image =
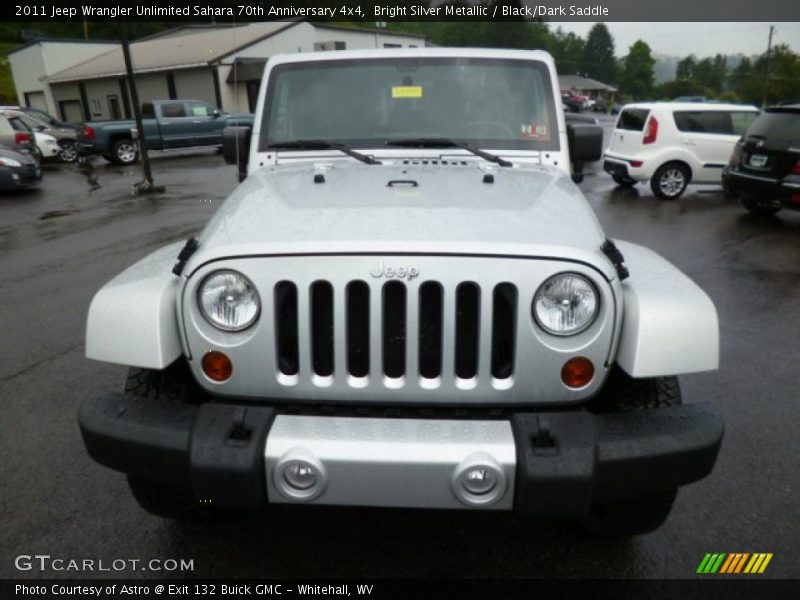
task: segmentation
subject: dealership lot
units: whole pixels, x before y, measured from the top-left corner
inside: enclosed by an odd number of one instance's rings
[[[691,577],[706,552],[774,552],[766,576],[800,577],[795,551],[800,528],[794,426],[800,415],[792,357],[797,355],[800,279],[800,213],[783,212],[773,218],[754,218],[712,186],[692,187],[677,202],[658,201],[646,185],[618,189],[596,163],[581,187],[609,235],[647,245],[671,260],[709,293],[720,312],[721,370],[681,378],[685,401],[714,400],[725,415],[727,430],[720,458],[712,476],[680,491],[674,512],[662,530],[631,542],[587,539],[568,523],[537,523],[532,540],[515,535],[514,525],[501,515],[310,508],[284,509],[192,527],[176,525],[145,514],[130,497],[123,477],[92,462],[84,452],[76,421],[76,407],[91,389],[121,389],[126,369],[83,359],[83,328],[89,301],[99,287],[126,266],[160,246],[196,234],[235,184],[235,172],[214,152],[200,151],[155,157],[155,182],[166,186],[166,193],[150,197],[131,198],[130,186],[139,179],[140,170],[95,163],[101,188],[89,194],[89,183],[77,168],[66,164],[48,168],[41,188],[24,194],[0,196],[0,264],[3,316],[0,320],[0,419],[2,423],[0,475],[0,541],[6,551],[0,562],[0,576],[88,576],[92,573],[15,570],[13,558],[21,554],[97,560],[169,558],[194,560],[193,576],[270,577]],[[163,571],[136,571],[127,566],[119,575],[162,576]],[[602,118],[606,133],[613,121]]]

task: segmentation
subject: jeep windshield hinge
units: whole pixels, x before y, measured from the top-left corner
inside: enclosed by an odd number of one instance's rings
[[[621,282],[630,276],[628,268],[624,266],[624,257],[612,240],[607,239],[601,247],[601,251],[607,256],[614,266]]]
[[[178,257],[178,261],[173,267],[172,271],[176,276],[180,276],[184,268],[185,264],[198,248],[199,244],[196,238],[190,237],[179,253]]]

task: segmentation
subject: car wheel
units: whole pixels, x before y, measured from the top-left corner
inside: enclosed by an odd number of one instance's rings
[[[130,139],[123,139],[115,142],[112,147],[111,157],[113,162],[122,165],[129,165],[135,163],[138,159],[138,149],[134,141]]]
[[[74,142],[70,141],[64,141],[59,144],[59,158],[62,162],[71,163],[76,161],[78,157],[78,151],[76,146]]]
[[[677,488],[670,488],[658,493],[611,503],[597,503],[592,506],[588,515],[581,519],[581,524],[585,530],[593,534],[628,537],[648,533],[657,529],[665,522],[669,515],[677,494]],[[642,411],[683,404],[678,377],[639,378],[635,379],[629,376],[618,367],[614,367],[599,395],[592,400],[591,409],[596,412]]]
[[[625,187],[631,187],[635,185],[637,181],[631,178],[619,175],[613,174],[612,178],[617,185]]]
[[[743,196],[740,199],[743,206],[750,212],[757,215],[772,215],[778,212],[781,208],[780,203],[772,200],[759,199],[751,196]]]
[[[690,178],[689,170],[683,165],[676,163],[668,163],[658,168],[651,180],[651,188],[654,194],[662,199],[669,200],[676,199],[682,195],[688,185]]]
[[[182,521],[203,521],[220,514],[220,511],[200,504],[189,487],[170,485],[138,477],[128,476],[128,483],[133,497],[144,510],[159,517]],[[130,368],[125,385],[125,393],[142,398],[148,398],[170,403],[181,403],[196,404],[205,400],[205,394],[194,381],[185,362],[181,360],[162,371],[137,368]]]

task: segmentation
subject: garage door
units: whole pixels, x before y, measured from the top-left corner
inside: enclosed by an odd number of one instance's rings
[[[79,100],[67,100],[59,102],[59,106],[62,120],[69,122],[79,122],[84,120],[81,104]]]
[[[25,98],[26,106],[33,108],[39,109],[46,112],[48,109],[45,97],[44,92],[25,92]]]

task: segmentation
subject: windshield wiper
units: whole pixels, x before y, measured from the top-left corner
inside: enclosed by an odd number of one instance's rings
[[[408,138],[410,139],[389,140],[385,141],[387,146],[409,147],[420,148],[441,148],[454,147],[463,149],[475,155],[488,161],[496,163],[503,167],[513,167],[512,163],[498,156],[484,151],[469,144],[459,142],[445,138]]]
[[[305,150],[318,150],[333,149],[341,152],[366,164],[373,165],[383,164],[374,158],[358,152],[346,145],[341,143],[323,140],[294,140],[292,141],[278,142],[267,146],[268,149]]]

